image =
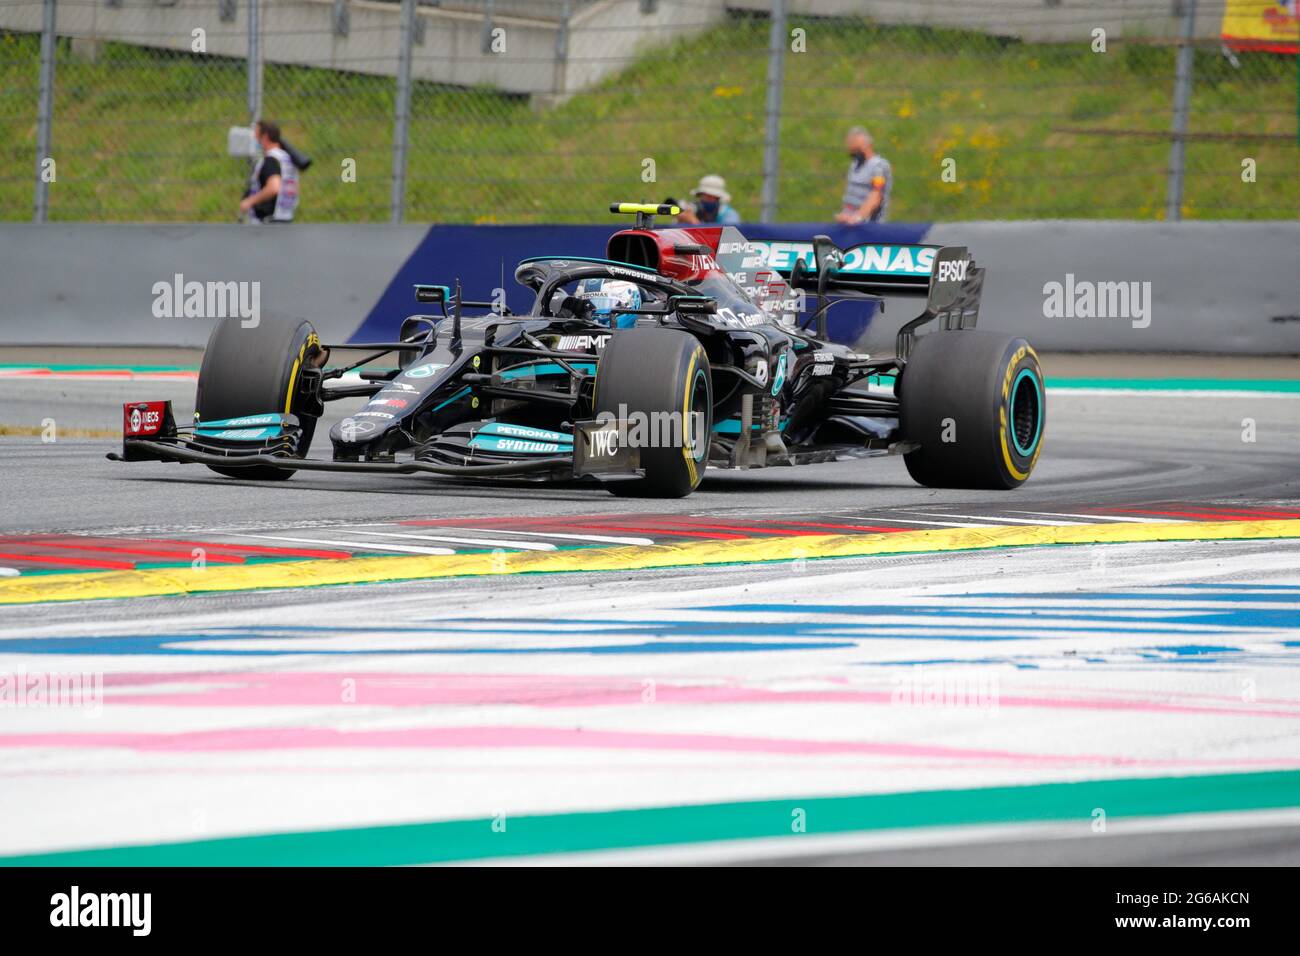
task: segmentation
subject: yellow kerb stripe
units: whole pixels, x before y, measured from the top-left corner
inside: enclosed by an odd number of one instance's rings
[[[0,579],[0,605],[372,583],[535,572],[595,572],[794,560],[802,558],[838,558],[1031,546],[1172,541],[1282,539],[1300,538],[1300,519],[1244,522],[1190,522],[1175,524],[1114,524],[957,528],[877,534],[838,535],[578,549],[568,551],[312,560],[232,566],[45,575]]]

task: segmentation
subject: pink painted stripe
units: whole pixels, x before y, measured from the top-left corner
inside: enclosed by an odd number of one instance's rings
[[[877,757],[974,761],[1006,766],[1031,766],[1248,767],[1300,768],[1300,760],[1238,759],[1152,759],[1114,755],[1021,753],[1002,750],[948,747],[921,743],[750,737],[714,734],[682,734],[517,726],[482,726],[478,727],[429,727],[360,731],[307,727],[243,728],[177,733],[43,733],[0,735],[0,748],[126,749],[153,753],[232,752],[357,748],[471,749],[559,749],[683,752],[759,753],[796,757],[850,755]]]
[[[310,706],[338,706],[345,677],[358,705],[394,707],[416,707],[446,705],[514,705],[546,708],[642,705],[643,683],[619,678],[538,675],[426,675],[391,673],[337,674],[315,672],[221,673],[170,674],[136,673],[106,675],[104,687],[145,687],[155,684],[168,685],[167,692],[117,695],[110,699],[117,706],[239,707]],[[999,695],[998,707],[1255,717],[1300,719],[1300,701],[1246,702],[1229,697],[1220,705],[1104,695],[1083,697],[1043,694]],[[657,702],[691,704],[851,704],[897,706],[893,690],[850,689],[782,691],[734,684],[660,684],[655,688]],[[170,689],[177,685],[192,684],[190,689]]]
[[[518,726],[481,726],[473,727],[423,727],[384,730],[352,731],[313,727],[241,728],[175,733],[44,733],[0,735],[0,748],[118,748],[144,752],[239,752],[288,749],[353,748],[409,748],[432,749],[484,748],[540,748],[748,753],[806,756],[849,754],[876,756],[977,760],[1016,764],[1129,764],[1142,762],[1124,757],[1019,753],[1001,750],[959,748],[925,744],[748,737],[707,734],[682,734]]]

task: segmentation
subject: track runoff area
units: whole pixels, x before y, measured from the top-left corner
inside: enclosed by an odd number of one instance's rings
[[[595,488],[301,474],[281,483],[228,481],[197,467],[161,463],[128,468],[104,460],[120,394],[141,387],[94,366],[0,375],[0,392],[33,415],[48,407],[82,438],[0,437],[4,498],[0,569],[0,672],[8,678],[1,736],[0,863],[49,865],[830,862],[835,863],[1293,864],[1300,860],[1300,401],[1291,372],[1261,380],[1228,363],[1173,378],[1104,378],[1100,368],[1045,356],[1052,414],[1034,478],[1016,492],[938,492],[915,486],[896,458],[749,472],[710,472],[696,495],[676,502],[619,500]],[[123,370],[188,410],[194,379],[182,369]]]

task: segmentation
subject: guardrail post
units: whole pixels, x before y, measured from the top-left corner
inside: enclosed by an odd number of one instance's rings
[[[248,0],[247,79],[248,108],[251,125],[261,118],[262,100],[262,66],[260,42],[260,0]]]
[[[1177,57],[1171,153],[1169,165],[1166,216],[1166,221],[1180,221],[1185,177],[1186,141],[1189,124],[1189,108],[1193,74],[1196,0],[1182,0],[1183,14],[1180,44]]]
[[[44,0],[41,42],[37,128],[37,151],[35,169],[35,184],[33,222],[42,223],[48,220],[49,192],[49,183],[46,177],[45,163],[50,157],[52,146],[52,130],[56,43],[56,0]]]
[[[494,0],[485,0],[484,11],[484,18],[481,42],[481,53],[486,56],[492,53],[492,35],[494,27]]]
[[[390,221],[395,224],[403,222],[411,105],[412,51],[414,35],[416,0],[401,0],[399,47],[393,142],[393,170],[390,209]]]
[[[570,0],[563,0],[561,10],[559,28],[556,35],[555,64],[553,82],[553,92],[556,97],[561,97],[565,95],[567,83],[566,79],[571,8]]]
[[[772,0],[767,79],[767,90],[760,220],[764,224],[775,221],[777,211],[779,168],[779,139],[784,77],[784,65],[786,46],[788,41],[785,0]]]

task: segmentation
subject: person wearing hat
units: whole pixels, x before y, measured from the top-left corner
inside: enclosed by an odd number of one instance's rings
[[[677,221],[684,224],[713,225],[738,225],[741,221],[739,214],[729,205],[730,195],[727,191],[725,181],[721,176],[713,174],[703,176],[691,194],[694,200],[693,207],[684,207]]]

